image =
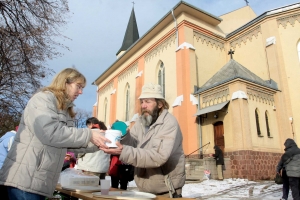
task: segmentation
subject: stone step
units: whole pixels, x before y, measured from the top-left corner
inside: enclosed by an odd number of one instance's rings
[[[199,183],[203,181],[200,180],[187,180],[186,179],[185,184],[195,183]]]
[[[199,176],[186,176],[186,180],[193,181],[197,181],[201,180]]]

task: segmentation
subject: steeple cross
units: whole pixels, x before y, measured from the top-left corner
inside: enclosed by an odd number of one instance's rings
[[[249,2],[246,0],[245,0],[247,7],[248,5]]]
[[[132,4],[133,2],[133,6],[134,8],[134,4],[135,4],[133,0]]]
[[[234,50],[233,52],[231,48],[229,52],[228,50],[228,56],[230,54],[231,59],[233,59],[233,56],[232,55],[234,54]]]

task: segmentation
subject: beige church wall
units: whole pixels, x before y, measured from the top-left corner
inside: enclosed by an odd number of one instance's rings
[[[256,15],[250,6],[246,6],[241,8],[225,14],[220,16],[219,17],[224,20],[218,25],[223,32],[227,34],[235,30],[248,22],[256,17]]]
[[[196,64],[198,68],[198,75],[199,87],[200,87],[205,83],[216,73],[226,64],[226,60],[227,54],[224,48],[221,49],[214,44],[213,45],[207,40],[202,40],[196,36],[194,38],[194,43],[196,59]]]
[[[276,110],[273,110],[273,106],[274,102],[262,99],[253,95],[248,95],[248,100],[249,116],[251,129],[250,131],[252,140],[253,148],[252,150],[256,151],[273,152],[281,152],[282,147],[281,146],[281,139],[279,133],[279,129],[277,120],[277,116]],[[259,122],[261,134],[260,137],[257,133],[257,127],[256,125],[255,110],[258,109]],[[268,119],[270,131],[270,138],[267,134],[267,128],[266,123],[265,114],[266,110],[268,113]]]
[[[132,66],[126,71],[118,77],[118,84],[117,99],[117,103],[116,107],[117,107],[116,111],[117,111],[116,115],[116,119],[123,121],[126,121],[126,97],[127,85],[129,85],[129,96],[130,94],[129,103],[129,117],[128,121],[130,121],[135,113],[134,112],[135,104],[135,100],[136,76],[138,72],[137,69],[137,64],[136,64]]]
[[[220,120],[221,119],[223,119],[224,137],[225,148],[224,151],[226,152],[233,151],[236,145],[236,139],[234,136],[234,134],[232,124],[232,112],[230,112],[231,104],[231,102],[230,101],[227,109],[227,113],[225,112],[218,112]]]
[[[214,153],[213,146],[214,148],[214,127],[212,123],[212,122],[216,123],[214,122],[220,121],[218,120],[213,121],[214,118],[213,117],[214,114],[212,113],[208,113],[207,116],[207,118],[204,118],[202,125],[201,123],[202,135],[202,145],[204,145],[210,142],[210,143],[207,148],[207,146],[203,148],[203,154],[209,154]]]
[[[277,115],[278,126],[278,130],[280,135],[281,142],[280,143],[282,150],[284,149],[282,145],[287,138],[292,138],[292,128],[290,122],[289,117],[293,116],[292,107],[292,99],[294,99],[290,93],[295,89],[291,89],[289,83],[292,83],[287,72],[286,68],[287,66],[286,61],[290,62],[290,54],[293,54],[293,48],[290,44],[290,39],[294,40],[292,35],[298,34],[292,32],[294,31],[292,27],[284,29],[280,23],[283,21],[277,19],[281,19],[286,20],[290,17],[281,17],[279,18],[275,16],[262,24],[263,36],[265,42],[268,37],[274,37],[276,41],[267,46],[266,50],[268,58],[268,64],[270,71],[270,76],[278,85],[279,90],[274,97]],[[287,64],[290,66],[297,69],[293,64]],[[295,70],[293,73],[298,74]],[[294,50],[297,55],[297,51]],[[282,47],[285,46],[285,48]]]
[[[235,150],[236,148],[236,143],[240,141],[238,141],[236,140],[235,135],[233,130],[232,117],[233,113],[229,110],[231,110],[231,102],[229,102],[228,109],[227,108],[227,113],[222,113],[224,116],[223,127],[224,125],[224,139],[225,147],[224,151],[226,152],[230,152]]]
[[[296,20],[293,25],[293,26],[288,22],[285,29],[282,25],[279,25],[278,32],[279,30],[281,50],[283,59],[284,67],[286,74],[286,79],[285,79],[289,92],[289,98],[285,98],[290,102],[291,108],[291,112],[289,117],[293,117],[293,128],[295,136],[295,140],[297,144],[300,144],[300,107],[299,103],[300,95],[299,90],[300,92],[300,81],[299,77],[300,73],[300,64],[297,49],[297,44],[300,39],[300,23]],[[290,121],[286,119],[288,125]]]
[[[237,40],[239,41],[233,40],[236,45],[232,45],[236,48],[232,49],[234,50],[233,59],[235,60],[255,74],[261,78],[265,80],[269,80],[269,75],[268,71],[267,64],[265,49],[265,42],[262,37],[262,35],[259,31],[256,38],[253,34],[257,34],[253,31],[250,31],[250,33],[245,35],[238,36],[236,37],[241,38]],[[256,30],[257,31],[261,28],[259,28]]]
[[[269,77],[273,80],[278,84],[279,89],[281,89],[282,85],[280,77],[283,75],[280,71],[281,64],[280,63],[281,57],[279,52],[281,48],[279,35],[277,23],[275,18],[272,18],[265,21],[260,25],[261,29],[262,37],[262,41],[264,44],[266,53],[267,61],[267,65],[269,73]],[[272,39],[274,36],[276,41],[272,42],[270,42],[267,46],[267,40]]]
[[[231,132],[233,136],[234,140],[230,142],[233,142],[232,148],[228,149],[230,151],[246,150],[250,150],[252,147],[252,141],[250,136],[249,133],[250,125],[249,118],[248,101],[243,98],[238,98],[232,99],[232,97],[235,92],[242,91],[246,92],[246,86],[242,80],[237,79],[229,83],[230,99],[231,99],[230,106],[228,110],[229,114],[230,112],[231,119],[230,123],[232,127]]]
[[[109,125],[110,109],[110,103],[111,93],[113,89],[112,84],[110,84],[108,85],[98,92],[97,112],[97,116],[96,116],[100,121],[107,122],[104,124]],[[107,103],[106,120],[105,117],[105,103]]]
[[[173,113],[172,112],[173,109],[171,105],[172,105],[177,96],[182,94],[177,94],[177,78],[178,78],[176,74],[176,51],[175,53],[176,48],[175,41],[173,40],[169,42],[169,44],[164,48],[165,49],[158,54],[157,54],[151,57],[151,59],[145,60],[145,66],[143,76],[144,74],[144,81],[145,83],[149,83],[149,82],[158,84],[158,75],[160,64],[162,61],[164,63],[165,71],[165,94],[166,100],[169,104],[170,105],[169,112]]]
[[[183,13],[177,17],[177,21],[178,25],[181,21],[188,21],[188,22],[205,29],[223,37],[225,37],[225,35],[219,27],[217,26],[212,25],[198,18],[194,17],[191,15],[187,13]]]
[[[172,22],[167,25],[155,35],[153,35],[145,45],[141,48],[139,52],[143,52],[144,53],[146,52],[145,56],[145,60],[146,62],[154,57],[158,56],[167,49],[169,49],[171,44],[174,51],[176,50],[176,34],[171,32],[174,28],[174,23]],[[139,54],[140,57],[143,54]],[[174,43],[174,47],[173,45]]]

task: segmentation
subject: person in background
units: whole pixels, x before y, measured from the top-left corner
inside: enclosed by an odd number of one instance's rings
[[[67,152],[65,157],[64,162],[62,169],[62,171],[63,171],[68,168],[74,168],[76,164],[77,161],[73,152]]]
[[[73,101],[80,95],[81,95],[86,84],[86,80],[84,76],[74,68],[66,68],[57,74],[49,86],[42,89],[31,97],[26,106],[23,112],[17,133],[11,148],[0,171],[0,185],[6,185],[10,199],[19,200],[43,200],[47,197],[52,197],[63,165],[65,156],[67,151],[76,152],[93,152],[98,151],[100,147],[108,148],[104,142],[111,142],[103,136],[100,130],[93,130],[86,128],[74,128],[74,121],[75,113],[73,109],[74,106]]]
[[[119,155],[111,155],[110,167],[109,174],[111,177],[111,187],[114,188],[119,188],[119,184],[120,185],[120,189],[127,190],[128,182],[133,180],[134,172],[134,167],[131,165],[124,163],[119,160]],[[127,127],[126,123],[117,120],[114,124],[113,122],[111,129],[113,130],[117,130],[121,131],[123,135],[127,133],[126,132]]]
[[[18,126],[16,126],[15,130],[10,131],[4,134],[0,139],[0,169],[1,169],[5,159],[11,147],[14,140],[15,135],[18,130]]]
[[[299,176],[289,176],[289,169],[290,159],[299,163],[297,167],[293,167],[297,173],[300,171],[300,160],[296,158],[299,157],[300,151],[300,150],[297,145],[293,139],[287,138],[284,144],[285,148],[284,151],[286,152],[282,155],[280,160],[279,163],[283,163],[281,165],[285,170],[287,174],[290,188],[291,188],[292,192],[292,196],[294,200],[300,200],[300,196],[299,192],[300,192],[299,188],[300,184],[300,180]],[[285,188],[286,190],[285,190],[283,195],[287,195],[282,197],[283,199],[286,198],[287,200],[288,196],[287,197],[288,193],[287,189]],[[280,169],[279,171],[280,167],[277,167],[277,173],[279,173]],[[292,172],[291,174],[293,174],[293,169]]]
[[[217,171],[218,176],[218,180],[222,180],[224,179],[223,175],[223,171],[224,159],[222,150],[219,148],[220,147],[216,145],[214,146],[215,154],[211,154],[212,158],[213,156],[216,161]]]
[[[158,195],[169,196],[172,198],[182,198],[182,187],[184,186],[186,177],[185,172],[185,157],[182,145],[183,137],[177,120],[173,115],[168,112],[169,105],[163,95],[160,85],[149,83],[142,86],[142,92],[139,98],[141,106],[141,115],[136,121],[132,128],[129,130],[122,136],[121,143],[117,143],[118,148],[112,149],[101,147],[101,149],[110,154],[120,155],[119,159],[123,162],[133,165],[135,167],[134,174],[134,179],[139,191],[152,193]]]
[[[282,190],[283,194],[281,200],[286,200],[288,199],[289,191],[290,187],[289,189],[289,179],[286,173],[285,166],[283,162],[282,164],[282,160],[280,160],[276,168],[276,170],[277,174],[281,175],[283,182],[283,186]]]
[[[98,176],[101,179],[105,179],[106,174],[109,168],[110,156],[110,155],[105,153],[102,151],[98,151],[94,153],[79,154],[77,158],[78,158],[77,165],[77,169],[83,170],[84,174],[89,174]],[[91,129],[99,129],[104,131],[108,129],[107,128],[104,123],[100,121],[96,118],[94,117],[90,117],[92,118],[88,118],[86,122],[86,126]]]
[[[15,130],[10,131],[4,134],[0,139],[0,169],[1,169],[5,159],[11,147],[14,140],[15,134],[16,136],[16,131],[18,131],[18,126],[16,126]],[[7,191],[5,186],[1,185],[0,186],[0,193],[2,198],[5,199],[9,199]]]

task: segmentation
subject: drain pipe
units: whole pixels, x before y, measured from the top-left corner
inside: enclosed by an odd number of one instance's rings
[[[176,46],[178,49],[179,40],[178,35],[178,31],[177,22],[173,12],[173,9],[171,10],[175,25],[176,35]]]
[[[202,139],[202,134],[201,119],[199,115],[198,120],[199,135],[200,137],[200,147],[203,147],[202,146],[202,142],[203,144]],[[200,99],[200,94],[198,94],[198,110],[202,109],[201,108]],[[200,151],[200,159],[203,159],[203,149],[201,148]]]

